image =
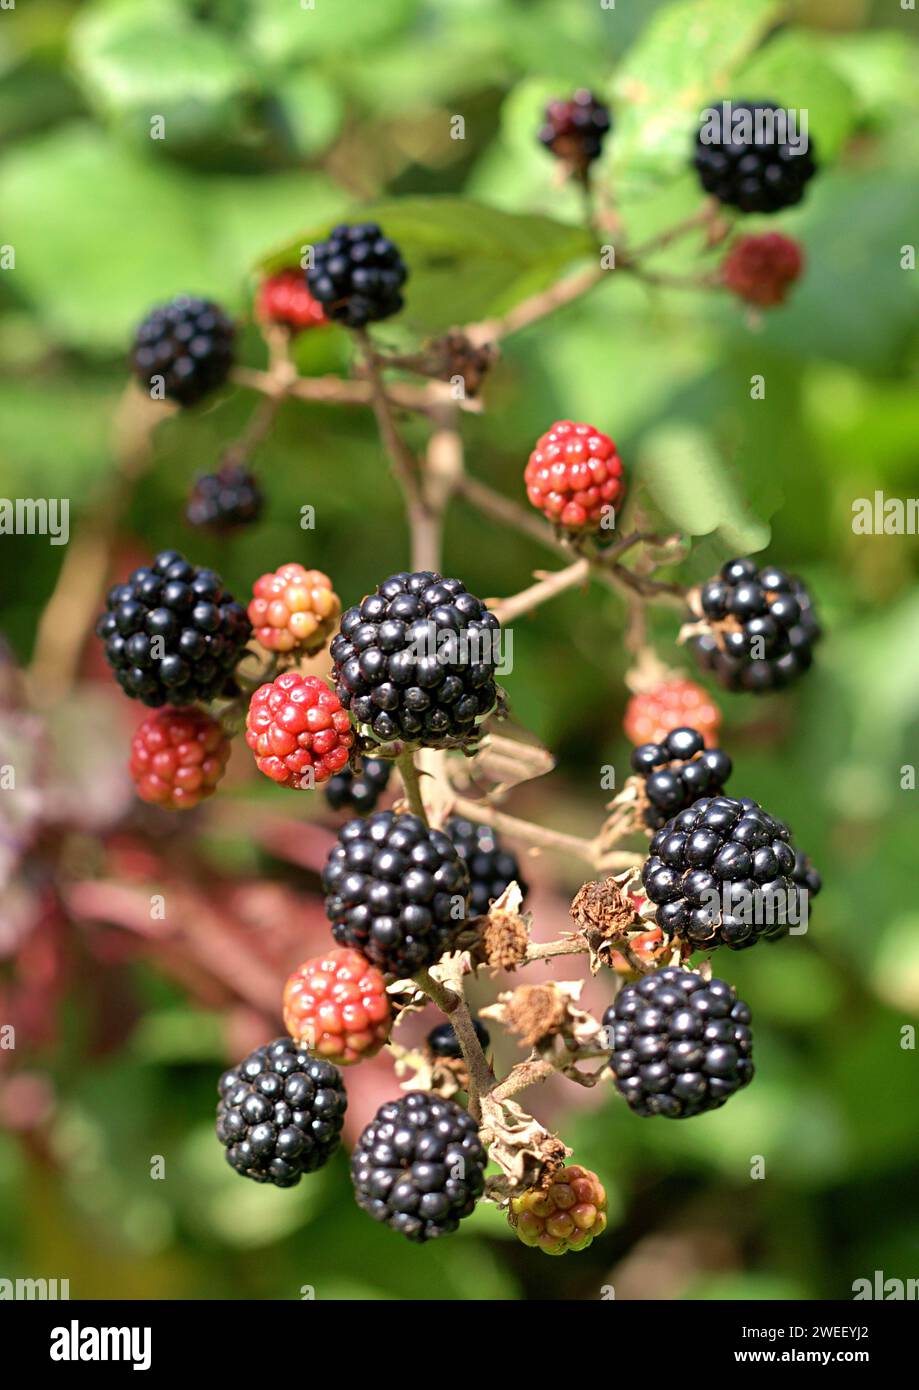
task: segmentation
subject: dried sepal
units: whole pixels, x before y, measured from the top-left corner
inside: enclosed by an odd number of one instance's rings
[[[516,881],[512,881],[492,905],[481,929],[479,954],[486,964],[497,969],[511,971],[526,960],[530,939],[531,916],[522,912],[522,893]]]
[[[527,743],[490,732],[481,742],[473,757],[462,762],[453,758],[449,765],[450,780],[455,789],[464,792],[472,788],[487,792],[491,799],[498,799],[515,786],[546,774],[554,768],[555,760],[550,751],[540,744]]]
[[[496,1101],[486,1096],[482,1102],[482,1121],[480,1136],[489,1149],[489,1157],[501,1170],[501,1176],[490,1178],[486,1185],[486,1196],[499,1204],[505,1204],[519,1190],[546,1185],[554,1173],[560,1169],[571,1152],[558,1137],[549,1132],[512,1100]]]

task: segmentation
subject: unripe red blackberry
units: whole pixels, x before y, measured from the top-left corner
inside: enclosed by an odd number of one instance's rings
[[[391,1011],[383,975],[358,951],[338,947],[305,962],[289,977],[284,990],[284,1023],[293,1038],[311,1053],[342,1067],[374,1056],[387,1041],[391,1026]]]
[[[709,695],[698,684],[683,678],[677,678],[663,682],[650,690],[640,692],[632,696],[627,704],[623,722],[624,731],[632,744],[661,743],[673,729],[688,726],[696,729],[704,738],[706,746],[715,747],[721,723],[721,712]]]
[[[186,509],[186,518],[190,525],[220,534],[228,533],[257,521],[261,513],[264,499],[256,478],[249,470],[240,465],[226,464],[214,474],[203,474],[196,479]]]
[[[683,727],[671,731],[660,744],[650,742],[639,745],[633,752],[631,760],[632,769],[644,778],[644,791],[648,801],[642,814],[647,826],[658,829],[671,817],[703,796],[711,796],[721,792],[732,771],[731,758],[718,748],[705,749],[703,735],[693,728]]]
[[[722,263],[720,272],[723,283],[730,291],[745,302],[761,307],[773,307],[783,303],[790,288],[800,277],[805,262],[800,244],[779,232],[741,236],[729,249]]]
[[[194,405],[225,383],[232,366],[235,331],[233,323],[218,306],[210,301],[187,295],[178,295],[170,302],[152,310],[138,328],[132,355],[133,369],[142,386],[156,398],[158,394],[182,406]]]
[[[385,236],[376,223],[335,226],[327,240],[319,243],[313,249],[313,267],[306,272],[307,286],[312,295],[320,302],[329,318],[355,330],[396,314],[403,306],[401,288],[407,277],[407,269],[394,242]]]
[[[193,707],[182,710],[166,708],[149,715],[136,730],[132,742],[129,769],[141,800],[170,809],[191,809],[212,794],[224,773],[231,749],[231,743],[218,723],[203,711]]]
[[[253,586],[253,598],[248,605],[248,615],[256,640],[267,650],[284,653],[297,649],[311,655],[323,647],[336,626],[341,609],[340,601],[327,575],[315,569],[307,570],[299,563],[287,563],[274,572],[262,575]]]
[[[719,1107],[753,1078],[751,1012],[729,983],[716,979],[706,981],[698,974],[672,967],[647,975],[637,983],[623,988],[602,1018],[611,1035],[612,1051],[610,1063],[617,1089],[636,1113],[644,1117],[687,1118]]]
[[[615,524],[615,513],[622,503],[625,491],[624,469],[613,441],[590,425],[564,420],[555,423],[537,442],[526,466],[524,478],[529,501],[563,532],[573,534],[584,532],[612,532]]]
[[[782,129],[785,111],[770,102],[731,101],[727,103],[713,103],[704,110],[717,114],[717,121],[704,120],[696,136],[693,161],[703,187],[723,204],[735,206],[744,212],[771,213],[800,202],[806,184],[816,171],[812,142],[804,141],[805,147],[797,148],[786,138],[789,132]]]
[[[311,328],[327,325],[329,321],[321,303],[309,292],[303,272],[297,269],[284,269],[264,279],[259,287],[256,303],[256,315],[260,320],[284,327],[295,333]]]
[[[700,668],[712,671],[724,688],[758,693],[790,684],[812,665],[813,648],[821,634],[809,592],[800,579],[770,565],[759,568],[750,558],[738,558],[728,561],[717,575],[689,594],[690,608],[703,625],[703,631],[693,638],[692,645]]]
[[[107,596],[106,608],[96,624],[96,634],[105,641],[105,656],[124,692],[152,707],[210,701],[225,691],[252,631],[245,612],[224,588],[220,576],[212,570],[196,567],[176,551],[162,551],[149,565],[136,570],[125,583],[114,586]]]
[[[583,173],[601,153],[603,142],[611,127],[611,115],[608,107],[588,90],[579,88],[570,99],[556,99],[549,102],[545,109],[544,123],[539,132],[539,141],[559,159],[576,172]]]
[[[531,1188],[512,1198],[508,1214],[509,1223],[521,1242],[555,1256],[586,1249],[607,1227],[607,1199],[605,1190],[596,1174],[578,1165],[572,1164],[558,1170],[544,1187]]]
[[[352,1155],[351,1170],[357,1204],[373,1218],[418,1244],[456,1231],[461,1220],[471,1214],[484,1189],[484,1172],[488,1157],[479,1138],[475,1120],[458,1103],[431,1093],[414,1091],[382,1106],[360,1137]]]
[[[251,699],[246,720],[246,742],[255,755],[258,770],[280,785],[297,789],[310,789],[324,782],[347,764],[354,737],[350,721],[337,696],[319,677],[288,671],[256,690]]]

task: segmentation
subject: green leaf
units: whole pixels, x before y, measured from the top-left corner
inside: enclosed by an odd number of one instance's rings
[[[721,458],[708,434],[689,422],[676,422],[653,431],[644,438],[638,465],[638,476],[659,508],[674,526],[691,536],[708,536],[716,534],[732,553],[742,554],[755,553],[768,545],[771,528],[753,509],[740,481],[739,471],[731,468]]]
[[[337,89],[322,75],[311,70],[303,69],[291,73],[280,80],[273,88],[274,105],[285,131],[287,140],[297,154],[307,157],[315,156],[332,143],[340,128],[344,112],[344,103]]]
[[[266,61],[276,64],[285,64],[301,58],[340,53],[362,52],[396,34],[412,20],[417,11],[420,0],[292,0],[247,0],[248,18],[246,38],[247,49]]]
[[[734,75],[783,12],[783,0],[747,0],[740,6],[733,0],[681,0],[656,14],[628,53],[617,74],[613,89],[617,123],[613,149],[617,176],[651,182],[672,176],[688,164],[693,132],[697,129],[702,108],[732,95]]]
[[[823,54],[818,41],[802,31],[788,30],[768,43],[741,69],[736,80],[737,90],[768,99],[780,106],[802,113],[798,120],[806,119],[808,139],[812,139],[815,153],[822,166],[837,153],[853,127],[856,103],[853,89]]]
[[[544,217],[511,214],[462,199],[450,197],[412,197],[376,203],[360,209],[360,220],[375,220],[398,245],[411,272],[406,287],[405,323],[419,331],[433,331],[509,309],[522,299],[548,286],[572,263],[596,253],[593,239],[585,230],[564,225]],[[313,227],[262,262],[267,270],[299,262],[305,248],[326,237],[332,226],[327,222]]]

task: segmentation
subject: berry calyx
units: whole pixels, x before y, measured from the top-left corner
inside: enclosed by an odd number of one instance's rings
[[[588,90],[579,88],[569,99],[554,99],[546,105],[543,126],[539,129],[538,140],[554,155],[576,172],[583,174],[591,163],[601,155],[603,142],[611,127],[611,115],[608,107]]]
[[[476,739],[478,722],[495,707],[499,696],[494,677],[498,661],[499,624],[495,615],[458,580],[426,571],[393,575],[342,616],[339,632],[332,642],[333,676],[341,702],[367,735],[383,743],[395,740],[432,747],[465,746]]]
[[[531,1188],[511,1200],[508,1219],[519,1240],[550,1255],[559,1255],[585,1249],[607,1228],[607,1199],[605,1189],[595,1173],[578,1165],[570,1165],[555,1172],[547,1185],[541,1188]]]
[[[748,1084],[753,1077],[751,1011],[727,982],[717,979],[706,981],[694,973],[672,967],[645,976],[638,984],[625,986],[603,1016],[603,1025],[610,1031],[612,1044],[610,1063],[616,1087],[633,1111],[644,1117],[687,1118],[722,1106],[731,1095]]]
[[[251,698],[246,721],[246,743],[254,753],[259,770],[280,785],[297,789],[310,789],[326,781],[347,764],[354,737],[350,721],[337,696],[319,677],[289,671],[257,689]]]
[[[106,608],[96,624],[96,634],[105,641],[105,656],[124,692],[151,707],[208,702],[223,692],[252,632],[244,610],[225,589],[217,572],[195,566],[176,551],[160,551],[151,564],[134,571],[126,583],[114,586],[107,595]]]
[[[203,711],[195,708],[180,710],[166,708],[148,716],[137,729],[132,740],[129,769],[139,797],[144,801],[170,809],[191,809],[212,794],[224,773],[231,749],[231,743],[218,723]]]
[[[731,101],[711,104],[703,110],[712,115],[705,118],[696,134],[693,162],[703,187],[723,204],[735,206],[744,212],[772,213],[801,201],[806,184],[816,171],[812,141],[789,142],[785,110],[769,102]]]
[[[526,466],[524,477],[529,501],[564,533],[612,531],[615,525],[615,511],[621,504],[625,491],[624,469],[612,439],[588,424],[564,420],[555,423],[537,442]]]
[[[283,565],[275,572],[262,575],[253,586],[253,598],[248,605],[248,615],[256,640],[267,650],[283,653],[299,650],[311,655],[322,648],[335,628],[341,609],[340,601],[327,575],[317,570],[307,570],[296,562]]]
[[[452,1025],[448,1022],[435,1026],[427,1035],[425,1045],[429,1053],[436,1058],[450,1060],[462,1060],[462,1051],[459,1040]],[[486,1052],[490,1045],[490,1033],[478,1019],[472,1019],[473,1027],[482,1050]]]
[[[515,855],[504,847],[496,831],[488,826],[473,822],[463,817],[453,816],[444,823],[444,831],[450,837],[467,866],[470,877],[470,912],[474,917],[487,914],[492,903],[498,899],[511,882],[516,881],[521,891],[522,901],[528,896],[528,886],[521,876],[519,863]]]
[[[186,509],[186,519],[190,525],[220,534],[225,534],[257,521],[261,513],[264,499],[257,481],[253,474],[241,465],[225,464],[214,474],[200,475],[195,481]]]
[[[649,690],[634,694],[628,701],[623,720],[623,729],[632,744],[661,743],[672,729],[690,725],[701,733],[708,748],[716,745],[722,714],[709,695],[696,683],[684,678],[677,678],[662,683]]]
[[[799,279],[805,263],[800,244],[778,232],[740,237],[729,249],[722,263],[720,272],[723,283],[730,291],[745,302],[761,307],[773,307],[783,303],[791,286]]]
[[[312,295],[323,307],[327,317],[355,330],[392,316],[403,307],[402,287],[408,272],[397,247],[375,223],[336,226],[327,240],[316,244],[313,249],[313,264],[306,274],[307,287]]]
[[[678,812],[688,807],[701,796],[710,796],[721,792],[732,771],[732,760],[723,750],[715,748],[706,749],[702,734],[693,728],[683,727],[670,731],[661,743],[648,742],[640,745],[632,752],[631,763],[633,770],[644,778],[644,791],[648,802],[643,811],[643,818],[649,827],[657,829]]]
[[[447,834],[430,828],[417,816],[384,811],[350,821],[342,827],[322,874],[326,910],[336,942],[357,949],[385,973],[403,979],[434,963],[451,947],[455,937],[464,927],[468,912],[469,882],[466,867]]]
[[[689,594],[690,609],[700,621],[698,634],[691,641],[700,668],[712,671],[724,688],[758,693],[785,686],[799,677],[812,665],[814,647],[821,634],[809,592],[800,579],[770,564],[759,569],[751,558],[736,558],[725,563],[719,574]]]
[[[283,327],[295,333],[311,328],[327,325],[329,321],[322,305],[309,291],[303,273],[296,269],[284,269],[264,279],[259,287],[256,302],[256,315],[260,320]]]
[[[216,1135],[226,1149],[226,1160],[237,1172],[258,1182],[289,1188],[299,1182],[301,1176],[322,1167],[338,1148],[348,1100],[340,1073],[331,1063],[313,1057],[290,1038],[281,1038],[254,1051],[237,1066],[221,1075],[218,1087],[221,1098],[217,1110]]]
[[[417,1243],[455,1232],[463,1218],[471,1214],[484,1187],[487,1156],[472,1116],[457,1103],[429,1092],[413,1092],[383,1105],[362,1134],[352,1154],[351,1171],[357,1204],[376,1220]]]
[[[287,980],[283,995],[284,1023],[293,1038],[312,1054],[341,1066],[355,1063],[375,1055],[387,1041],[391,1025],[391,1011],[383,974],[358,952],[347,948],[338,948],[303,963]]]
[[[328,780],[323,789],[325,797],[332,810],[350,809],[359,814],[368,814],[374,810],[390,779],[393,764],[390,760],[365,756],[355,759],[357,771],[348,766]]]
[[[217,305],[207,300],[187,295],[177,295],[173,300],[152,310],[137,329],[131,360],[134,372],[138,380],[154,399],[164,398],[186,407],[196,404],[225,383],[233,363],[235,329],[232,322]]]

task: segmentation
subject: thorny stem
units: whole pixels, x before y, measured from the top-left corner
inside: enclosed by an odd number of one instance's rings
[[[497,810],[485,802],[457,796],[453,802],[453,812],[490,826],[534,847],[545,849],[553,849],[568,853],[593,867],[597,866],[600,856],[600,848],[596,840],[588,840],[517,818]],[[642,861],[642,856],[627,852],[603,855],[604,866],[611,870],[631,868]]]
[[[480,1045],[462,989],[461,976],[457,971],[454,987],[442,984],[433,978],[428,970],[422,970],[412,978],[419,987],[451,1021],[461,1048],[467,1071],[469,1110],[477,1122],[481,1122],[481,1099],[490,1092],[496,1083],[496,1079]]]
[[[427,824],[428,818],[421,792],[419,774],[414,757],[414,752],[410,749],[406,749],[395,759],[402,781],[406,797],[412,813],[418,816]]]

